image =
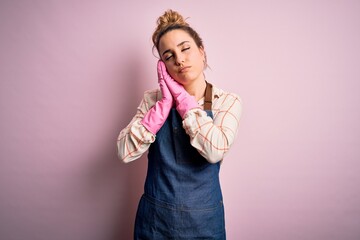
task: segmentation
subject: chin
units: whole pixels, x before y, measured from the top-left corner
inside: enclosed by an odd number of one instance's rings
[[[176,76],[172,78],[177,82],[182,84],[188,81],[187,78]]]
[[[177,78],[179,82],[183,83],[187,83],[192,81],[194,79],[193,76],[189,75],[184,75],[186,76],[180,76],[182,77],[177,76],[179,77]]]
[[[177,80],[177,82],[183,85],[186,85],[192,80],[188,79],[180,78],[182,79]]]

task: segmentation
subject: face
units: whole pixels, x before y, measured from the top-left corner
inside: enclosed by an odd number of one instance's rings
[[[172,77],[178,82],[183,85],[187,85],[192,83],[192,82],[204,80],[203,72],[204,68],[205,54],[203,49],[198,47],[192,37],[186,32],[180,29],[176,29],[166,33],[161,38],[159,44],[159,51],[161,59],[165,63],[167,70]]]

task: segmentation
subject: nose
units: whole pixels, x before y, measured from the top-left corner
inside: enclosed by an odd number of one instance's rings
[[[177,54],[175,58],[175,64],[178,66],[182,65],[183,63],[184,65],[185,59],[184,61],[184,56],[180,55],[182,54]]]

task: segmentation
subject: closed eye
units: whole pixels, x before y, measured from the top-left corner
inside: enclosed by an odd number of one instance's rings
[[[170,59],[172,59],[170,58],[174,55],[170,55],[165,58],[166,61]]]
[[[169,55],[166,57],[165,58],[166,61],[170,60],[173,56],[173,54]],[[181,50],[182,52],[186,51],[190,49],[190,47],[186,47],[188,48],[185,48]]]

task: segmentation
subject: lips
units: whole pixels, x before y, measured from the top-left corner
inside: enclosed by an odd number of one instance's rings
[[[179,73],[183,73],[188,71],[191,67],[189,66],[184,66],[186,67],[182,67],[179,69]]]

